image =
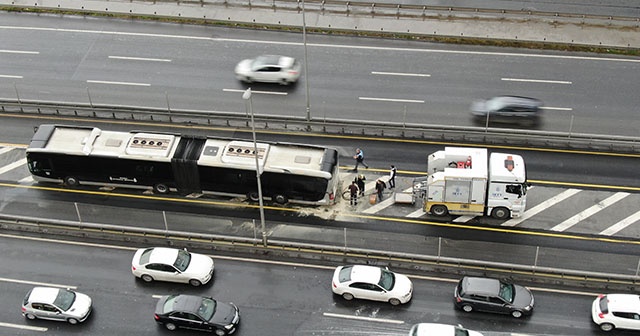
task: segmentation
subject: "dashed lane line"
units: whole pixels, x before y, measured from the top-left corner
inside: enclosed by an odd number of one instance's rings
[[[401,320],[385,319],[381,318],[377,318],[362,316],[349,315],[330,313],[326,312],[322,315],[329,317],[342,318],[347,319],[360,320],[374,322],[388,323],[395,324],[404,324],[405,322]]]
[[[18,329],[44,332],[48,330],[48,328],[42,327],[29,326],[25,325],[15,324],[10,323],[0,322],[0,327],[2,327]]]

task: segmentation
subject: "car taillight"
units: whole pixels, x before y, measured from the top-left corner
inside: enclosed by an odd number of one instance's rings
[[[159,320],[160,319],[158,315],[156,314],[154,314],[154,318],[155,320]]]
[[[295,75],[299,73],[296,71],[290,70],[288,73],[291,75]]]
[[[463,301],[462,300],[460,297],[456,297],[456,300],[458,303]]]
[[[21,307],[21,311],[24,312],[26,312],[26,308],[25,307]]]
[[[329,194],[329,198],[330,200],[334,200],[335,198],[335,196],[333,192]]]
[[[603,294],[600,294],[599,293],[598,298],[601,299],[607,295]]]
[[[136,269],[136,267],[132,265],[132,270],[135,271]]]
[[[602,319],[604,318],[606,314],[601,312],[599,314],[598,312],[598,317]]]
[[[336,286],[335,282],[332,282],[332,286],[335,288],[337,288],[337,284]]]

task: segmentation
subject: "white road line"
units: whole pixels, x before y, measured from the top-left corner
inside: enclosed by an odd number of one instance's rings
[[[371,74],[378,75],[383,75],[400,76],[404,76],[423,77],[431,77],[431,75],[429,74],[409,73],[388,72],[384,72],[372,71]]]
[[[39,327],[23,325],[8,323],[0,322],[0,327],[4,327],[18,329],[34,331],[39,331],[44,332],[48,330],[48,328],[43,327]]]
[[[87,80],[88,83],[106,84],[115,85],[121,85],[140,86],[151,86],[151,84],[145,83],[124,82],[112,81],[92,80]]]
[[[0,155],[7,153],[11,151],[16,148],[10,147],[3,147],[1,148],[0,149]]]
[[[27,161],[26,158],[22,158],[24,159],[19,160],[7,165],[0,167],[0,174],[2,174],[19,167],[25,165],[26,165]]]
[[[325,312],[323,315],[329,317],[342,318],[347,319],[360,320],[374,322],[388,323],[395,324],[403,324],[406,322],[399,320],[387,319],[377,318],[362,316],[349,315],[330,313]]]
[[[22,79],[23,77],[24,76],[14,75],[1,75],[0,73],[0,78],[9,78]]]
[[[35,181],[32,176],[28,176],[24,178],[19,180],[18,183],[22,184],[31,183],[35,182]]]
[[[405,216],[405,217],[412,218],[417,218],[422,216],[426,214],[425,210],[421,208],[417,210]]]
[[[288,93],[287,92],[283,92],[265,91],[256,91],[252,90],[251,93],[254,94],[260,94],[279,95],[288,95]],[[243,93],[247,90],[231,89],[223,89],[224,93],[225,92]]]
[[[544,106],[540,108],[544,110],[557,110],[566,111],[570,111],[574,110],[572,108],[558,107],[552,107]]]
[[[526,82],[539,83],[560,84],[567,84],[569,85],[573,83],[570,81],[550,80],[529,79],[516,78],[501,78],[502,81]]]
[[[377,212],[390,206],[394,204],[394,200],[393,193],[390,195],[384,200],[362,211],[362,213],[372,214]],[[405,192],[412,192],[414,188],[410,187],[402,191]],[[373,184],[375,185],[375,181]],[[367,189],[365,186],[365,190]]]
[[[37,286],[42,286],[53,287],[64,288],[77,289],[77,287],[75,286],[57,284],[49,283],[39,282],[24,280],[5,278],[0,278],[0,282],[6,282],[24,284],[32,285]]]
[[[129,60],[144,61],[163,62],[171,62],[171,60],[169,59],[149,58],[134,57],[118,56],[108,56],[109,59],[114,59]]]
[[[529,218],[566,199],[576,194],[582,190],[576,189],[569,189],[541,203],[527,211],[520,217],[511,219],[500,225],[512,227],[517,225]]]
[[[0,50],[0,53],[7,53],[24,54],[39,54],[39,52],[35,51],[29,51],[11,50]]]
[[[569,228],[573,226],[579,222],[593,215],[611,205],[623,199],[629,195],[629,193],[623,192],[619,192],[596,204],[553,227],[549,230],[556,231],[564,231]]]
[[[640,221],[640,211],[638,211],[615,224],[604,230],[599,233],[601,235],[605,235],[609,236],[615,234],[629,226],[634,223]]]
[[[403,99],[385,98],[365,97],[359,97],[360,100],[379,101],[397,102],[416,103],[425,103],[425,101],[423,100],[417,100]]]
[[[477,216],[464,215],[462,216],[460,216],[453,220],[454,223],[465,223],[475,218]]]

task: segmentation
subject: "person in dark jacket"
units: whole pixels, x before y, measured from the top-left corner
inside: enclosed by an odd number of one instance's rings
[[[350,193],[350,205],[357,205],[358,188],[355,181],[353,181],[349,187],[348,186]]]
[[[357,176],[355,180],[357,185],[359,189],[360,196],[364,196],[365,188],[365,183],[366,179],[364,175],[362,174],[361,174]]]
[[[377,194],[378,202],[382,202],[383,192],[386,187],[386,184],[380,179],[379,178],[376,182],[376,186],[375,187]]]

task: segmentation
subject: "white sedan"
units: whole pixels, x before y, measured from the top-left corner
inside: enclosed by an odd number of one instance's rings
[[[201,254],[191,253],[185,250],[160,247],[138,249],[135,253],[132,262],[132,274],[146,282],[161,281],[188,283],[194,286],[199,286],[207,283],[211,280],[214,269],[214,262],[210,257]]]
[[[264,55],[251,59],[246,59],[239,62],[235,68],[235,75],[238,80],[248,83],[256,82],[279,83],[283,85],[294,83],[299,79],[301,68],[300,63],[295,59],[291,57],[275,55]]]
[[[460,325],[450,325],[434,323],[420,323],[412,326],[408,336],[429,336],[433,335],[444,336],[483,336],[482,334],[476,331],[470,330],[464,328]]]
[[[599,295],[594,301],[592,305],[592,320],[604,331],[610,331],[614,329],[640,330],[640,296],[636,294],[608,294],[606,295]]]
[[[35,287],[28,292],[23,301],[21,310],[23,315],[28,319],[32,320],[39,319],[65,321],[71,324],[77,324],[85,321],[88,317],[92,309],[92,299],[85,294],[79,293],[69,289],[65,289],[49,287]]]
[[[409,302],[412,296],[413,286],[411,281],[407,276],[395,273],[385,268],[363,265],[338,266],[334,273],[332,283],[332,292],[348,300],[355,298],[387,302],[396,305],[403,304]]]

